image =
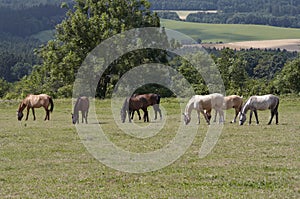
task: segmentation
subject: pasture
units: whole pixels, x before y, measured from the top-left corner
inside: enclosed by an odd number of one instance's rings
[[[185,154],[172,164],[160,170],[139,174],[126,173],[109,168],[98,161],[84,147],[71,120],[72,105],[70,99],[54,99],[55,106],[50,121],[44,121],[44,109],[36,109],[37,120],[33,121],[31,111],[28,121],[17,122],[16,112],[19,101],[0,101],[0,198],[300,198],[300,97],[286,97],[281,100],[279,108],[279,125],[266,125],[270,116],[270,111],[258,112],[261,125],[241,126],[229,123],[235,114],[233,109],[226,111],[225,124],[218,142],[210,154],[203,159],[199,158],[198,153],[207,130],[207,126],[203,117],[194,141]],[[145,139],[135,138],[123,133],[114,122],[111,112],[110,100],[96,100],[96,112],[102,128],[106,130],[108,138],[112,140],[116,145],[129,151],[140,152],[153,151],[165,145],[173,138],[178,127],[183,121],[177,100],[162,98],[161,103],[163,114],[167,114],[164,128],[155,136]],[[189,125],[196,125],[197,119],[195,112]],[[142,126],[149,125],[135,118],[135,124]],[[153,109],[149,107],[151,123],[153,123]],[[92,124],[79,124],[83,125],[94,125]]]
[[[269,26],[261,25],[256,25],[234,24],[214,24],[198,23],[186,22],[171,20],[161,19],[161,26],[174,30],[178,31],[191,37],[196,40],[200,38],[204,43],[213,42],[221,42],[225,43],[232,42],[248,41],[263,40],[271,40],[294,39],[300,39],[300,29],[292,28],[285,28]]]

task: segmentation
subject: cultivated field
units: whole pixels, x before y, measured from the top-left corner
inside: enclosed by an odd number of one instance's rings
[[[227,123],[233,118],[233,110],[226,112],[226,122],[217,144],[210,154],[203,159],[199,158],[198,153],[207,130],[203,117],[195,138],[193,142],[184,155],[172,164],[162,169],[148,173],[134,174],[117,171],[104,165],[93,157],[83,145],[76,130],[75,126],[71,124],[71,100],[54,100],[55,106],[50,121],[44,122],[44,110],[36,108],[37,121],[32,121],[31,113],[28,121],[18,122],[16,116],[17,102],[11,101],[0,101],[0,198],[300,198],[300,98],[292,97],[282,99],[279,108],[279,125],[266,125],[269,118],[269,111],[259,112],[260,125],[243,126]],[[110,100],[96,100],[96,112],[102,129],[106,131],[106,136],[119,147],[128,151],[139,152],[149,152],[165,146],[174,137],[178,127],[183,122],[178,100],[174,99],[162,99],[161,104],[164,114],[164,127],[155,136],[143,139],[130,136],[122,132],[115,123],[110,111]],[[191,125],[197,127],[195,114],[193,115]],[[135,125],[142,126],[149,125],[135,120]],[[161,123],[152,120],[151,125]],[[86,125],[96,125],[94,122]],[[151,119],[154,113],[150,112]]]
[[[167,28],[178,31],[191,37],[196,40],[201,39],[205,43],[214,42],[212,43],[221,42],[225,43],[234,42],[248,41],[269,40],[295,39],[300,39],[300,29],[291,28],[271,27],[273,26],[255,25],[231,24],[216,24],[196,23],[177,21],[171,20],[161,19],[161,25]]]
[[[212,48],[214,47],[218,49],[221,49],[225,47],[238,50],[243,49],[257,48],[262,49],[284,49],[288,51],[296,51],[300,52],[300,39],[283,39],[279,40],[268,40],[254,41],[234,42],[218,44],[203,44],[204,47],[208,47]]]

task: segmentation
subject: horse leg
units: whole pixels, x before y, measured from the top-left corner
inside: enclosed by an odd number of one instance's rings
[[[144,112],[144,122],[149,122],[149,118],[147,108],[145,109],[146,108],[142,109]]]
[[[82,115],[82,123],[84,123],[85,113],[85,111],[81,111]]]
[[[214,121],[212,122],[216,122],[217,115],[218,111],[216,110],[215,109],[215,114]],[[220,118],[220,113],[219,116]]]
[[[256,120],[256,124],[259,124],[257,112],[257,110],[254,110],[254,112]]]
[[[46,114],[44,120],[48,120],[47,119],[49,120],[49,110],[45,107],[44,107]],[[34,115],[34,117],[35,117],[35,116]]]
[[[146,118],[145,117],[146,121],[144,122],[149,122],[149,117],[147,109],[146,110],[145,114]]]
[[[219,112],[219,118],[220,116],[219,120],[219,124],[223,123],[224,121],[224,113],[222,109],[221,109],[217,112]]]
[[[200,110],[201,113],[203,114],[206,121],[209,126],[210,124],[210,122],[206,113],[204,113],[204,110]],[[199,120],[200,122],[200,119]]]
[[[157,104],[154,104],[153,107],[155,115],[154,120],[158,119],[157,118],[157,114],[158,110],[157,108]]]
[[[24,120],[28,120],[29,113],[30,109],[31,108],[27,107],[27,112],[26,119]]]
[[[132,111],[131,118],[132,120],[134,116],[134,111]]]
[[[131,123],[131,118],[132,110],[130,110],[129,109],[128,114],[129,123]]]
[[[278,123],[278,111],[277,109],[275,113],[276,117],[276,126]]]
[[[34,119],[32,120],[36,120],[34,108],[32,108],[32,111]]]
[[[269,126],[272,122],[272,120],[275,114],[275,111],[273,110],[271,110],[271,117],[268,123]]]
[[[87,125],[88,123],[87,119],[88,115],[88,111],[86,111],[85,114],[85,121]]]
[[[250,113],[249,122],[249,126],[251,123],[253,111],[251,109]]]
[[[234,119],[229,123],[236,123],[236,118],[237,118],[239,113],[239,109],[237,108],[235,108],[235,115]]]
[[[140,112],[141,111],[137,110],[137,115],[138,113],[139,120],[141,120],[141,117]]]
[[[197,110],[197,114],[198,122],[197,124],[200,124],[200,110]]]
[[[158,112],[160,116],[160,121],[162,119],[162,113],[161,113],[161,109],[159,108],[159,104],[156,104],[156,112]],[[156,114],[157,114],[157,113]]]

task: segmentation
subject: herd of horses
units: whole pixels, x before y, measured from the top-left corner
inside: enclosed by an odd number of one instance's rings
[[[239,124],[243,125],[246,120],[246,113],[250,110],[249,124],[251,124],[252,114],[254,113],[256,119],[256,123],[259,124],[257,110],[265,110],[270,109],[271,113],[271,117],[268,124],[271,124],[273,117],[276,116],[276,124],[278,124],[278,114],[279,98],[271,94],[260,96],[251,96],[243,106],[243,97],[236,95],[224,96],[218,93],[215,93],[207,95],[193,95],[186,105],[185,111],[183,114],[185,124],[188,125],[191,120],[191,111],[196,109],[198,117],[198,124],[200,124],[200,113],[203,115],[207,123],[210,124],[212,110],[215,110],[214,122],[216,122],[217,116],[219,113],[219,123],[224,123],[224,111],[233,108],[235,109],[235,116],[231,123],[235,123],[239,114]],[[121,109],[120,116],[121,114],[121,120],[124,124],[127,114],[129,122],[133,119],[134,113],[136,111],[141,121],[141,118],[139,110],[143,110],[144,114],[144,122],[149,122],[149,118],[148,107],[151,106],[154,108],[155,116],[156,121],[158,112],[160,115],[160,119],[162,119],[162,114],[159,106],[161,97],[157,94],[151,93],[149,94],[145,94],[139,95],[135,94],[130,97],[126,98]],[[17,117],[20,122],[23,117],[23,111],[26,107],[27,111],[26,120],[28,120],[29,111],[32,109],[33,117],[34,121],[36,118],[34,109],[42,107],[45,109],[46,113],[45,120],[50,120],[50,114],[53,110],[54,106],[53,100],[50,96],[45,94],[35,95],[30,94],[21,102],[17,111]],[[79,110],[82,114],[82,123],[88,123],[87,116],[88,118],[89,104],[89,97],[82,96],[77,98],[72,115],[72,123],[74,124],[79,123]]]

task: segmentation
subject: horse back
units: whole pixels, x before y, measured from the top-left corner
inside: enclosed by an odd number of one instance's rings
[[[50,96],[46,94],[42,94],[36,95],[29,94],[24,100],[28,107],[29,106],[31,108],[39,108],[43,106],[47,106],[49,104],[49,100]]]
[[[83,97],[79,97],[77,100],[77,101],[75,105],[75,109],[78,109],[74,111],[88,111],[89,107],[89,101],[88,97],[84,96]]]

